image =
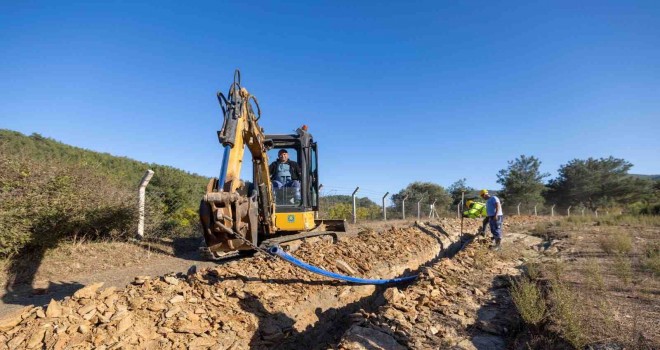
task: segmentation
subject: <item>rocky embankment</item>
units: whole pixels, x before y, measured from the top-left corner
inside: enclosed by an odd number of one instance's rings
[[[273,347],[306,349],[335,347],[339,342],[350,348],[350,335],[360,331],[357,327],[383,332],[385,328],[399,346],[420,346],[442,344],[442,339],[454,335],[445,324],[424,322],[435,318],[432,314],[440,310],[458,324],[466,324],[459,318],[472,310],[453,310],[453,299],[468,295],[484,296],[487,287],[468,285],[452,287],[443,284],[449,277],[441,277],[435,271],[453,271],[459,284],[463,275],[470,273],[470,262],[475,261],[473,248],[458,254],[460,259],[441,259],[448,252],[454,252],[463,245],[459,238],[459,221],[450,219],[443,219],[432,224],[410,224],[377,231],[366,229],[355,236],[343,238],[335,244],[318,237],[287,246],[293,255],[305,261],[332,271],[367,278],[389,278],[413,273],[421,266],[426,264],[420,279],[401,292],[396,288],[357,285],[330,280],[297,268],[281,260],[258,256],[221,264],[214,268],[196,271],[193,266],[187,274],[154,277],[140,276],[126,289],[104,288],[101,283],[89,285],[61,301],[52,300],[46,307],[27,307],[4,318],[0,323],[0,349],[39,348],[53,349],[78,348],[113,349],[126,348],[225,349],[269,348]],[[438,341],[415,342],[423,334],[437,336]],[[467,221],[464,232],[475,232],[478,221]]]

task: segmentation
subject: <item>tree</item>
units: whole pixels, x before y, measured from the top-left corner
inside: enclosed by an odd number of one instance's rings
[[[615,158],[611,157],[598,159],[590,158],[585,160],[575,159],[560,167],[558,177],[550,181],[547,197],[558,204],[565,206],[572,205],[582,205],[592,210],[615,204],[628,204],[639,200],[651,190],[651,183],[647,180],[629,176],[628,171],[633,165],[623,159]]]
[[[467,186],[465,178],[458,180],[451,185],[447,189],[451,196],[452,200],[452,205],[454,206],[460,203],[463,195],[463,192],[468,193],[477,191],[473,187]]]
[[[509,204],[513,204],[522,203],[526,205],[533,205],[543,203],[543,199],[542,193],[545,188],[542,179],[551,175],[547,173],[541,173],[539,169],[541,164],[540,160],[533,156],[528,156],[522,155],[512,161],[508,161],[508,168],[500,170],[497,175],[498,179],[497,182],[503,186],[500,196]]]
[[[321,196],[319,201],[320,205],[321,214],[324,218],[333,219],[352,219],[352,196],[348,195],[330,195],[328,196]],[[381,207],[367,197],[356,197],[356,215],[358,220],[373,219],[379,217],[381,211]]]
[[[396,194],[392,195],[391,199],[395,206],[395,210],[400,213],[402,209],[402,200],[407,194],[406,205],[406,215],[416,215],[417,213],[416,203],[421,199],[426,206],[436,200],[436,208],[442,208],[451,203],[451,197],[443,187],[437,184],[429,182],[413,182]]]

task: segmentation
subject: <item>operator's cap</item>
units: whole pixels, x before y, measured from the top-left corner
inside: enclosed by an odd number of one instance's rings
[[[482,196],[486,194],[488,194],[488,190],[486,189],[482,189],[480,192],[480,196]]]
[[[281,149],[278,151],[278,155],[285,153],[289,154],[287,153],[289,152],[285,149]]]

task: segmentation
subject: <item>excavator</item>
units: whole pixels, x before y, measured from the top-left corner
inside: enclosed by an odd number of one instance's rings
[[[286,242],[317,236],[330,235],[336,240],[338,234],[346,232],[346,220],[333,220],[317,219],[319,208],[319,190],[318,147],[305,124],[290,134],[265,134],[259,123],[262,114],[257,100],[241,83],[240,71],[236,70],[227,95],[219,91],[217,95],[223,114],[223,124],[217,135],[223,150],[223,159],[219,177],[210,179],[200,205],[199,214],[206,247],[202,252],[208,258],[217,259],[231,252],[247,254]],[[283,152],[283,149],[299,166],[300,174],[297,186],[273,188],[268,152]],[[246,148],[252,160],[252,181],[242,181],[240,177]]]

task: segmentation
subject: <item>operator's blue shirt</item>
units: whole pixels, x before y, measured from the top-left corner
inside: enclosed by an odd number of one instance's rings
[[[502,209],[501,208],[501,204],[499,211],[498,210],[496,214],[497,206],[497,204],[501,202],[500,201],[499,198],[495,196],[491,196],[486,202],[486,207],[487,215],[490,216],[499,216],[503,215]]]
[[[290,165],[287,163],[280,162],[278,163],[277,172],[275,178],[279,181],[283,183],[287,183],[292,178]]]

